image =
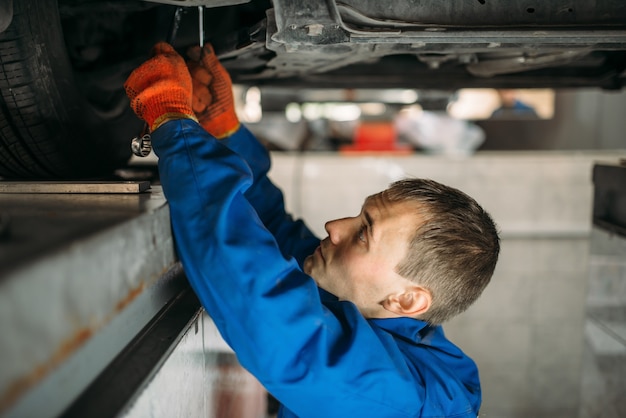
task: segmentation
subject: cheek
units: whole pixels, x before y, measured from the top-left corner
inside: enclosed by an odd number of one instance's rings
[[[334,261],[336,270],[342,274],[351,277],[358,274],[363,264],[361,258],[355,251],[346,250],[348,251],[338,251],[335,255]]]
[[[365,297],[377,294],[382,290],[380,284],[383,279],[389,276],[390,265],[384,260],[379,260],[373,257],[358,257],[351,260],[349,272],[350,272],[350,281],[349,286],[354,293]]]
[[[350,253],[347,253],[342,257],[340,266],[338,266],[337,273],[341,275],[342,287],[348,289],[352,292],[362,292],[367,285],[373,275],[378,275],[378,266],[370,264],[369,259],[355,252]]]

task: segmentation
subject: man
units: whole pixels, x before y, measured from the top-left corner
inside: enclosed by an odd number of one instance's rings
[[[285,213],[282,194],[266,176],[270,166],[268,153],[236,119],[229,76],[209,47],[192,49],[189,67],[169,44],[155,45],[154,56],[132,73],[125,85],[133,110],[151,126],[153,147],[159,158],[161,182],[170,206],[173,232],[178,253],[190,283],[227,343],[233,348],[240,362],[281,402],[280,417],[476,417],[482,398],[476,365],[462,351],[447,340],[438,324],[468,307],[479,296],[494,271],[500,242],[492,219],[472,199],[457,190],[426,180],[404,180],[365,200],[361,214],[326,223],[327,237],[320,242],[301,221],[294,221]]]

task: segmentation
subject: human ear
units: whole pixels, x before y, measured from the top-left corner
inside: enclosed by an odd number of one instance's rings
[[[382,303],[383,307],[387,310],[401,316],[415,317],[415,316],[423,314],[429,310],[432,303],[432,294],[428,289],[414,285],[405,288],[403,292],[391,295]]]

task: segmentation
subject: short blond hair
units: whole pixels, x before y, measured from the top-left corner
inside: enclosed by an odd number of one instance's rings
[[[406,179],[395,182],[382,194],[389,202],[414,202],[416,211],[424,221],[418,228],[409,243],[408,253],[396,268],[398,274],[417,283],[430,291],[432,295],[432,304],[430,309],[418,318],[433,324],[439,324],[466,310],[480,295],[491,279],[498,259],[500,248],[500,240],[496,225],[490,215],[471,197],[459,190],[428,179]]]

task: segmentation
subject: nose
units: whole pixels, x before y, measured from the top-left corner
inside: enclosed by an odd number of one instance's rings
[[[333,220],[325,223],[325,229],[329,236],[330,241],[336,246],[343,238],[345,234],[346,228],[349,222],[350,218],[342,218],[340,219]]]

